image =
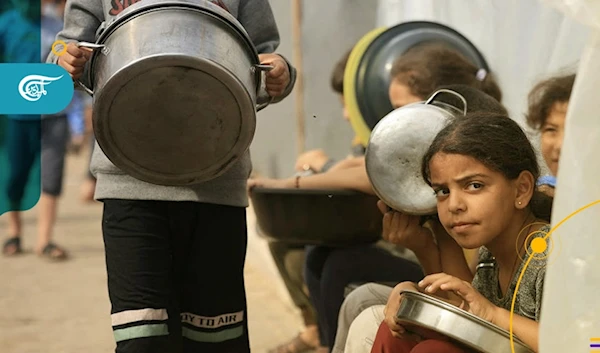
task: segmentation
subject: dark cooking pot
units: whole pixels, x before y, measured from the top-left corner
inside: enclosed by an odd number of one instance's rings
[[[376,205],[378,197],[354,191],[340,190],[273,189],[255,187],[251,192],[251,200],[256,216],[260,235],[270,240],[279,241],[300,245],[344,246],[373,243],[381,239],[382,223],[382,216]]]
[[[389,28],[381,28],[375,29],[368,33],[355,45],[349,58],[344,77],[344,100],[347,107],[352,127],[363,146],[367,145],[371,131],[380,120],[393,110],[389,97],[389,86],[391,82],[391,69],[395,60],[411,48],[422,43],[433,42],[443,43],[461,54],[478,67],[490,71],[487,62],[477,47],[464,36],[452,28],[439,23],[424,21],[413,21],[399,24]]]

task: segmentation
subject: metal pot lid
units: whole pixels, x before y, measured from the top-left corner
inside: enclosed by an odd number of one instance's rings
[[[242,157],[254,136],[256,124],[255,109],[251,98],[237,78],[227,70],[223,70],[207,59],[174,55],[148,56],[138,61],[136,65],[126,66],[114,75],[106,86],[95,96],[94,115],[94,130],[99,144],[106,156],[119,168],[137,179],[158,185],[186,186],[199,183],[219,176]],[[197,89],[199,81],[210,88],[210,92]],[[203,102],[208,99],[215,104],[198,106],[197,102]],[[148,97],[162,97],[162,99],[148,99]],[[150,119],[158,116],[162,119]]]
[[[361,59],[371,43],[375,39],[387,29],[385,28],[378,28],[371,31],[362,37],[353,48],[348,58],[344,75],[343,85],[344,99],[344,103],[348,112],[350,123],[359,141],[363,146],[367,146],[367,144],[372,127],[368,127],[362,116],[356,95],[357,83],[355,79],[358,68],[361,64]]]
[[[108,22],[103,22],[97,32],[96,44],[104,44],[108,37],[121,26],[132,19],[138,16],[149,12],[167,8],[183,8],[195,11],[199,11],[220,20],[234,30],[247,45],[247,49],[251,52],[256,64],[260,63],[257,50],[245,29],[234,16],[224,9],[217,5],[205,0],[144,0],[131,5],[124,10],[117,16]],[[88,78],[92,87],[94,86],[93,68],[88,71]],[[102,52],[95,50],[90,60],[90,68],[94,67],[94,58]],[[260,84],[260,70],[255,72],[258,92]]]
[[[453,339],[475,350],[488,353],[502,353],[511,352],[509,332],[495,325],[449,303],[426,294],[411,290],[403,290],[399,309],[397,317],[401,323],[435,331]],[[513,335],[514,353],[534,353],[531,349]]]
[[[427,102],[413,103],[397,109],[393,111],[380,120],[371,133],[365,157],[367,175],[376,194],[389,206],[398,211],[413,215],[431,215],[437,212],[437,203],[433,190],[423,179],[421,169],[422,159],[436,136],[453,117],[466,114],[467,108],[465,99],[457,93],[446,89],[441,89],[432,94]],[[459,108],[436,100],[440,94],[453,94],[462,100],[464,106]]]
[[[393,110],[389,97],[388,90],[391,80],[390,73],[393,62],[411,47],[426,42],[432,41],[445,43],[462,54],[476,65],[489,71],[489,68],[483,56],[475,46],[463,35],[449,27],[438,23],[425,21],[415,21],[400,24],[385,30],[376,30],[365,35],[362,48],[355,48],[356,52],[355,63],[347,66],[348,73],[344,76],[354,82],[349,85],[355,89],[347,91],[345,85],[344,94],[346,101],[354,101],[357,109],[349,109],[350,119],[355,130],[363,145],[367,145],[370,131],[380,119]]]

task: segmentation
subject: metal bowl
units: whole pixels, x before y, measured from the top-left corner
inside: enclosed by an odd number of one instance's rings
[[[344,246],[373,243],[381,239],[382,223],[382,216],[376,205],[378,197],[354,191],[340,190],[273,189],[255,187],[250,194],[251,201],[255,212],[260,235],[270,240],[279,241],[300,245]]]
[[[427,42],[443,42],[463,55],[477,66],[490,71],[488,65],[483,56],[475,46],[463,35],[451,28],[438,23],[425,21],[415,21],[402,23],[384,30],[380,29],[375,30],[365,36],[354,49],[354,60],[348,64],[345,79],[344,96],[348,105],[356,109],[348,109],[352,125],[361,141],[365,147],[368,142],[369,131],[386,115],[393,110],[389,97],[388,89],[391,82],[391,69],[395,60],[413,46]],[[352,90],[346,90],[346,81],[348,81],[348,87],[352,87]]]
[[[402,325],[409,331],[416,329],[420,331],[425,330],[430,330],[450,338],[463,345],[482,353],[511,353],[511,349],[509,332],[468,312],[434,297],[419,292],[403,289],[397,317]],[[517,338],[513,336],[514,344],[514,353],[535,353],[530,348]]]
[[[466,99],[456,92],[445,89],[439,89],[425,102],[411,104],[397,109],[388,114],[376,125],[371,134],[365,157],[367,174],[375,193],[389,206],[395,210],[412,215],[432,215],[437,213],[437,202],[433,190],[424,180],[421,170],[422,159],[435,137],[452,118],[466,114],[467,104]],[[457,107],[447,104],[440,100],[435,100],[442,94],[454,96],[462,100],[462,107]]]

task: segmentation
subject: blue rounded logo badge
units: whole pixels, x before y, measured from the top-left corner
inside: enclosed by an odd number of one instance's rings
[[[45,63],[27,64],[13,64],[0,64],[0,100],[0,114],[11,115],[21,114],[26,115],[30,114],[35,115],[55,114],[64,110],[71,102],[74,91],[74,84],[68,72],[58,65]]]

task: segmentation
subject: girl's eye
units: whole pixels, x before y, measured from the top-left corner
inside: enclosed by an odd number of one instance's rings
[[[434,193],[436,197],[440,197],[447,196],[449,194],[449,190],[444,188],[442,189],[438,189],[434,190]]]
[[[547,127],[542,129],[542,133],[553,133],[557,131],[556,128],[551,127]]]
[[[473,183],[468,184],[468,189],[473,190],[481,189],[483,186],[483,184],[475,182],[471,182]]]

